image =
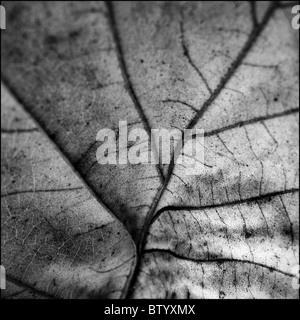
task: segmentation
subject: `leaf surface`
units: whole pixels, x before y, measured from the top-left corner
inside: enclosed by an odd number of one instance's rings
[[[5,87],[1,86],[1,114],[2,118],[1,139],[2,144],[1,153],[1,242],[2,250],[1,259],[7,273],[8,288],[1,293],[2,297],[35,298],[97,298],[104,297],[117,298],[121,296],[128,277],[135,262],[135,247],[129,235],[121,223],[114,217],[96,200],[91,192],[62,157],[58,151],[38,129],[36,125],[11,96]]]
[[[99,2],[71,2],[5,3],[11,27],[1,37],[2,46],[1,59],[3,80],[20,102],[64,155],[101,202],[123,223],[135,241],[138,258],[137,264],[133,264],[123,287],[123,296],[130,297],[264,298],[277,297],[294,297],[298,294],[291,288],[292,274],[291,269],[298,264],[298,216],[297,203],[299,171],[298,165],[299,49],[298,41],[278,2],[265,2],[254,5],[248,2],[125,2],[105,3]],[[161,166],[147,165],[99,165],[96,160],[96,151],[99,145],[95,140],[98,129],[112,128],[119,137],[119,120],[128,122],[129,130],[142,127],[149,133],[152,128],[205,129],[205,166],[201,175],[184,175],[182,167],[173,164]],[[119,256],[131,258],[133,249],[129,249]]]

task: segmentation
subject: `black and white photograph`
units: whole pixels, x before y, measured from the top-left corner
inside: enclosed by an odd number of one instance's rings
[[[224,300],[299,300],[299,42],[300,4],[296,1],[1,1],[1,300],[105,300],[106,306],[98,309],[100,317],[114,315],[136,317],[150,315],[198,315],[197,301]],[[123,301],[144,301],[146,308],[134,303],[122,308],[117,303]]]

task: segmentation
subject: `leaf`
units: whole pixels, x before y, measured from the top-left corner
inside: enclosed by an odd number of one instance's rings
[[[298,44],[279,2],[266,2],[256,5],[245,2],[129,2],[125,3],[79,2],[21,2],[6,2],[9,27],[2,35],[1,67],[3,80],[18,100],[58,147],[103,204],[124,224],[136,243],[137,261],[130,270],[125,267],[128,277],[120,295],[126,297],[164,298],[189,297],[249,298],[294,297],[298,294],[291,287],[292,275],[291,268],[298,264],[298,218],[297,204],[298,182],[298,109],[299,103]],[[130,128],[144,128],[149,133],[152,128],[203,128],[205,132],[205,170],[200,176],[185,176],[180,166],[174,165],[175,160],[168,166],[139,165],[103,166],[96,162],[96,151],[99,145],[95,140],[98,129],[111,128],[118,134],[118,123],[126,119]],[[133,258],[132,246],[128,244],[128,252],[118,253],[118,259]],[[70,270],[68,277],[76,274],[76,270]],[[105,285],[98,289],[105,294]]]
[[[70,298],[79,298],[120,297],[135,260],[135,249],[130,237],[121,224],[100,204],[96,200],[93,195],[44,135],[37,128],[34,123],[9,94],[5,88],[1,86],[1,96],[3,100],[1,106],[2,123],[1,182],[1,220],[2,234],[1,238],[3,251],[1,259],[7,271],[8,289],[4,291],[4,298],[17,295],[27,297]]]
[[[294,277],[293,268],[299,264],[298,247],[299,239],[298,192],[297,167],[295,163],[298,155],[290,150],[297,150],[298,140],[295,135],[298,125],[295,117],[291,115],[280,119],[273,119],[224,132],[221,136],[213,136],[206,139],[206,161],[209,165],[198,181],[188,181],[176,167],[168,188],[172,196],[172,206],[164,207],[160,210],[150,231],[143,258],[142,271],[139,280],[140,285],[134,295],[148,298],[170,298],[170,296],[184,298],[271,298],[290,297],[297,298],[298,293],[290,284]],[[170,197],[166,197],[162,204],[170,203]],[[184,181],[184,185],[177,186],[179,179]],[[234,155],[229,150],[236,150]],[[171,272],[170,265],[175,267]],[[198,274],[195,279],[192,274]],[[152,281],[157,278],[162,281]]]
[[[3,37],[3,45],[5,49],[2,55],[3,61],[8,61],[4,77],[36,120],[40,123],[47,133],[62,150],[98,195],[102,202],[108,206],[134,235],[142,228],[144,218],[160,186],[160,178],[155,166],[100,166],[96,160],[96,151],[100,144],[96,142],[96,133],[103,128],[118,129],[119,120],[127,120],[130,129],[142,126],[139,112],[126,89],[118,61],[114,43],[108,20],[105,16],[105,7],[103,3],[64,2],[53,4],[40,2],[36,4],[7,3],[8,18],[11,22],[11,27]],[[13,31],[22,23],[22,33]]]

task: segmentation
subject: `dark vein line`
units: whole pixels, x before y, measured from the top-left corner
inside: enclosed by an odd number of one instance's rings
[[[181,177],[174,173],[174,176],[180,180],[184,185],[188,187],[189,186]]]
[[[294,109],[289,110],[274,114],[270,116],[266,115],[266,116],[257,117],[250,120],[244,121],[239,122],[225,127],[207,132],[204,133],[204,136],[207,137],[213,136],[223,132],[242,127],[248,125],[263,121],[265,121],[278,118],[285,116],[292,115],[292,114],[299,113],[299,109],[298,108],[294,108]]]
[[[209,260],[201,259],[197,259],[183,256],[176,253],[168,249],[164,249],[154,248],[152,249],[148,249],[143,251],[143,254],[149,254],[158,253],[165,254],[173,256],[173,257],[181,260],[188,261],[201,264],[202,263],[238,263],[249,264],[261,267],[269,270],[272,272],[276,272],[280,273],[289,277],[295,277],[295,275],[281,270],[277,268],[269,266],[265,264],[260,263],[249,260],[236,259],[232,258],[218,258]]]
[[[50,299],[59,299],[59,298],[55,296],[45,292],[39,290],[19,280],[12,276],[8,275],[6,276],[6,280],[16,285],[17,286],[24,288],[36,294],[46,297]]]
[[[242,92],[238,90],[227,87],[224,87],[224,89],[234,92],[235,92],[241,95],[245,96],[246,95]]]
[[[277,149],[279,145],[279,143],[278,143],[268,127],[264,121],[261,121],[261,123],[264,128],[268,134],[269,135],[276,146],[276,150],[275,148],[274,153]]]
[[[1,129],[1,134],[15,134],[30,133],[39,132],[39,129],[37,128],[34,128],[30,129]]]
[[[164,212],[169,211],[184,211],[182,210],[191,211],[195,211],[218,208],[229,207],[242,204],[249,203],[257,201],[261,201],[278,196],[295,193],[299,192],[299,189],[294,188],[296,189],[293,189],[281,191],[269,193],[245,199],[232,201],[230,202],[225,203],[208,205],[202,206],[168,206],[163,208],[159,210],[153,218],[152,221],[152,225]]]
[[[184,56],[185,56],[190,64],[199,76],[204,83],[206,87],[210,94],[213,92],[208,83],[206,79],[202,73],[199,69],[195,64],[192,59],[189,53],[189,51],[187,47],[184,35],[184,32],[183,21],[180,22],[181,41]]]
[[[288,213],[288,211],[281,197],[279,197],[281,203],[285,213],[287,219],[289,223],[290,228],[290,232],[292,244],[294,243],[294,237],[293,224],[290,217]]]
[[[251,13],[251,16],[254,28],[255,27],[257,27],[258,23],[257,15],[256,11],[257,9],[257,5],[256,1],[249,1]]]
[[[223,146],[231,155],[234,160],[239,164],[239,163],[236,159],[235,155],[234,154],[228,147],[225,142],[220,136],[219,134],[216,134],[217,137],[220,141]]]
[[[123,262],[119,265],[113,268],[106,270],[97,270],[91,267],[88,269],[90,269],[98,273],[103,274],[101,273],[106,273],[116,270],[135,258],[135,256],[133,256]]]
[[[264,174],[264,165],[261,159],[259,158],[255,152],[250,139],[248,131],[247,132],[246,127],[243,127],[244,129],[245,134],[251,151],[256,160],[260,163],[261,168],[262,172],[261,173],[261,177],[259,187],[259,195],[263,194],[262,193],[262,189]]]
[[[264,220],[266,225],[266,229],[269,236],[271,236],[271,235],[268,224],[267,220],[262,208],[261,207],[260,203],[258,201],[257,203],[258,207],[262,216]],[[244,220],[244,217],[243,218]]]
[[[81,190],[84,188],[82,187],[75,187],[77,188],[59,189],[46,189],[38,190],[40,189],[34,190],[30,190],[18,191],[10,192],[5,194],[1,194],[1,198],[7,197],[9,196],[22,194],[35,193],[46,193],[63,192],[72,191]]]
[[[146,130],[150,138],[151,136],[151,127],[141,104],[131,81],[129,71],[125,59],[125,55],[123,50],[122,43],[118,29],[113,5],[112,1],[106,1],[106,4],[108,12],[109,20],[112,32],[116,46],[116,50],[119,62],[119,64],[127,90],[138,113],[144,124]],[[160,177],[162,184],[164,181],[164,174],[162,169],[158,164],[156,167]]]
[[[247,62],[245,62],[241,65],[246,66],[247,66],[255,68],[273,69],[278,70],[279,66],[280,65],[266,65],[253,63]]]
[[[178,103],[186,106],[193,110],[193,111],[198,112],[199,110],[195,108],[195,107],[188,103],[183,101],[177,100],[168,99],[166,100],[161,101],[164,103]]]
[[[88,230],[88,231],[76,234],[73,236],[72,237],[72,238],[76,238],[84,236],[95,232],[103,229],[115,223],[115,221],[108,223],[107,224],[96,227],[94,229]]]

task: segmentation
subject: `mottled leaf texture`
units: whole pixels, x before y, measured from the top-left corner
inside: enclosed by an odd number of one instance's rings
[[[237,298],[298,298],[298,291],[292,287],[295,266],[299,265],[299,217],[298,204],[299,170],[298,164],[299,56],[298,33],[294,31],[284,12],[290,4],[267,1],[256,3],[239,1],[169,2],[10,2],[2,2],[6,8],[8,29],[1,33],[1,88],[2,140],[1,227],[2,263],[7,269],[9,289],[1,295],[8,298]],[[205,168],[200,175],[187,175],[181,166],[172,161],[170,165],[99,165],[96,159],[98,129],[111,128],[118,134],[119,121],[128,121],[129,129],[142,128],[149,133],[152,128],[205,129]]]
[[[119,297],[132,267],[134,263],[135,253],[133,242],[121,223],[111,216],[105,208],[96,200],[88,189],[45,136],[40,132],[29,117],[11,97],[4,87],[0,89],[3,101],[2,110],[2,151],[1,156],[2,170],[1,197],[2,261],[8,272],[9,289],[4,291],[4,297],[16,294],[25,294],[25,289],[39,296],[74,298]]]

